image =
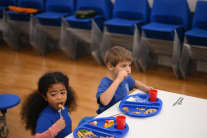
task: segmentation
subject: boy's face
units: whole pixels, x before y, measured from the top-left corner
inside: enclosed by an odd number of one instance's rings
[[[59,109],[59,104],[63,105],[64,106],[66,102],[67,98],[67,91],[64,85],[65,84],[59,83],[55,83],[57,84],[53,84],[48,90],[46,94],[46,97],[44,97],[45,99],[51,107],[57,110]]]
[[[116,66],[109,65],[107,66],[110,72],[112,72],[112,75],[115,77],[118,75],[119,71],[126,71],[129,75],[131,72],[131,63],[133,62],[129,61],[123,61],[119,62]]]

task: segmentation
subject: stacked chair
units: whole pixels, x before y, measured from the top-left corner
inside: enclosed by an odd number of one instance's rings
[[[0,3],[0,17],[2,20],[3,16],[3,11],[8,9],[8,6],[13,5],[15,5],[15,1],[13,0],[1,0]]]
[[[142,25],[147,23],[150,12],[150,10],[149,5],[147,0],[127,0],[129,1],[121,0],[116,0],[114,5],[113,14],[113,18],[110,20],[109,20],[104,23],[107,28],[108,32],[115,33],[124,34],[128,34],[133,35],[134,33],[134,25],[136,25],[140,28]]]
[[[21,48],[30,46],[29,36],[30,28],[30,18],[32,14],[35,14],[44,10],[44,0],[18,0],[16,4],[18,10],[9,10],[5,12],[4,17],[4,26],[3,37],[4,39],[8,44],[11,48],[18,50],[23,49]],[[27,12],[24,10],[29,8],[36,11],[38,11],[33,13]]]
[[[102,39],[101,39],[96,36],[100,35],[98,31],[93,31],[93,32],[97,33],[93,35],[94,37],[92,44],[95,45],[99,46],[99,50],[94,51],[92,54],[98,62],[99,64],[103,64],[103,58],[104,54],[107,50],[115,45],[118,45],[126,48],[132,51],[133,51],[132,43],[133,41],[133,36],[135,32],[136,29],[140,30],[138,31],[140,34],[141,30],[141,26],[147,23],[149,18],[150,10],[149,5],[147,0],[127,0],[129,1],[121,0],[116,0],[114,5],[113,14],[113,18],[109,20],[108,20],[103,24],[105,25],[104,34]],[[99,42],[102,41],[102,43]],[[96,46],[91,46],[94,47]]]
[[[197,1],[196,7],[194,15],[192,29],[186,32],[185,35],[185,40],[184,44],[181,58],[180,67],[182,74],[183,78],[186,78],[186,76],[194,71],[207,72],[207,1],[203,1],[199,0],[200,1]]]
[[[129,1],[121,0],[116,0],[114,6],[113,14],[113,18],[112,19],[105,22],[106,30],[109,33],[113,43],[116,45],[122,46],[132,51],[133,51],[132,43],[133,41],[133,37],[135,30],[135,25],[139,31],[140,34],[141,30],[141,26],[145,24],[149,21],[150,9],[149,5],[148,0],[127,0]]]
[[[3,19],[3,12],[7,10],[8,10],[8,6],[13,5],[15,5],[15,2],[12,0],[1,0],[0,3],[0,43],[3,42],[3,38],[2,33],[4,28]]]
[[[187,0],[154,0],[149,24],[142,26],[142,31],[141,42],[136,46],[141,47],[147,45],[149,48],[148,52],[149,54],[147,60],[144,58],[140,57],[136,59],[136,61],[138,65],[141,69],[142,71],[146,71],[152,64],[158,64],[172,67],[173,70],[177,77],[181,79],[181,75],[179,67],[179,64],[184,36],[184,32],[190,27],[190,12]],[[151,58],[151,60],[148,59]]]
[[[63,52],[70,58],[74,59],[82,56],[87,55],[91,52],[90,44],[91,42],[91,35],[92,23],[97,24],[97,25],[101,31],[103,28],[104,21],[105,21],[111,18],[112,9],[112,5],[111,0],[77,0],[76,7],[76,11],[74,15],[70,16],[64,18],[64,22],[62,25],[61,37],[60,46]],[[90,10],[95,11],[95,15],[90,17],[81,18],[77,17],[78,13],[85,12],[89,11]]]
[[[46,0],[46,10],[43,12],[32,17],[31,33],[30,37],[31,39],[31,43],[34,48],[40,55],[46,55],[51,51],[59,48],[58,45],[59,45],[61,25],[61,21],[63,17],[72,15],[74,13],[74,9],[75,1],[73,0]]]

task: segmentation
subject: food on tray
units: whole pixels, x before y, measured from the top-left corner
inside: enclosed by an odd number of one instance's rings
[[[138,110],[144,111],[146,109],[144,108],[135,108]]]
[[[105,136],[107,137],[100,136],[100,138],[114,138],[114,136]]]
[[[153,113],[157,111],[158,110],[154,109],[150,108],[152,109],[147,109],[144,113],[144,114],[148,114]]]
[[[105,120],[104,127],[104,128],[108,128],[113,126],[114,124],[114,120]]]
[[[125,111],[123,112],[129,112],[129,108],[127,107],[125,107],[121,108]]]
[[[142,112],[132,112],[135,114],[140,114]]]
[[[134,96],[136,97],[130,97],[125,101],[134,102],[139,102],[143,103],[146,102],[146,99],[144,99],[138,96]]]
[[[76,136],[77,134],[78,138],[82,138],[91,137],[89,136],[98,137],[91,131],[89,131],[85,129],[81,129],[77,132]]]
[[[96,121],[91,121],[93,122],[88,122],[92,125],[93,125],[97,126],[98,122]]]
[[[135,101],[137,100],[133,97],[129,97],[126,101],[136,102]]]

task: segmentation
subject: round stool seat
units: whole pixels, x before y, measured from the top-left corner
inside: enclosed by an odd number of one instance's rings
[[[0,110],[4,110],[15,106],[20,103],[20,99],[19,96],[12,94],[0,94]]]

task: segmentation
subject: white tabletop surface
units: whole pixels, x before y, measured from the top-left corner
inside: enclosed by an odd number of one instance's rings
[[[158,93],[158,97],[162,100],[163,104],[162,109],[160,113],[152,117],[144,118],[138,118],[127,116],[126,121],[129,126],[129,132],[123,138],[207,138],[207,100],[205,99],[197,98],[180,94],[173,93],[165,91],[159,90]],[[106,117],[111,116],[117,114],[123,114],[119,110],[119,102],[101,114],[96,117]],[[173,107],[173,103],[175,103],[179,97],[184,97],[183,101],[181,105],[177,104]],[[71,134],[64,138],[73,138],[73,134]],[[140,93],[137,89],[133,94]]]

